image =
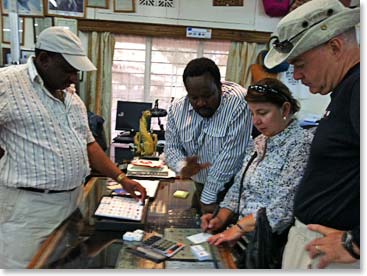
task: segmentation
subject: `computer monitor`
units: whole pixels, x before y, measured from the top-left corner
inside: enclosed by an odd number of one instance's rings
[[[117,130],[132,131],[133,133],[139,131],[139,121],[144,110],[148,110],[152,108],[152,103],[144,102],[117,101],[116,120],[116,125],[115,129]],[[150,122],[148,122],[148,131],[150,128]]]

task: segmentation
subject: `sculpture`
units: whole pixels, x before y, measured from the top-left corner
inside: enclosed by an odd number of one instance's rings
[[[157,135],[149,132],[147,127],[151,117],[152,117],[152,112],[151,114],[150,110],[145,110],[147,111],[144,111],[139,121],[139,130],[134,137],[134,143],[136,147],[136,154],[142,156],[147,156],[155,154],[158,139]]]

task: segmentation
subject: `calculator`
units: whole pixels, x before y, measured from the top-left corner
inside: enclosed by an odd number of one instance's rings
[[[143,241],[142,245],[145,247],[149,248],[156,252],[168,257],[170,257],[177,253],[177,252],[183,248],[184,248],[185,244],[178,242],[166,239],[159,235],[156,234],[152,236]]]

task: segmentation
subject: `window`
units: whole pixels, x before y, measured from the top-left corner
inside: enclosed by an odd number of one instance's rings
[[[182,79],[183,70],[189,61],[197,57],[205,56],[215,61],[221,72],[222,79],[224,80],[230,43],[226,41],[213,41],[186,39],[153,38],[149,37],[118,35],[116,39],[113,67],[112,68],[112,97],[111,126],[111,137],[118,135],[119,131],[115,131],[116,105],[118,100],[129,101],[154,102],[157,98],[159,101],[159,107],[168,109],[172,99],[187,95]],[[152,119],[152,129],[158,129],[156,119]],[[165,126],[166,118],[161,118],[162,122]]]

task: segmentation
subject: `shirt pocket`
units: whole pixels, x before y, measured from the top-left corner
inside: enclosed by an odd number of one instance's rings
[[[182,141],[182,145],[186,152],[189,156],[196,154],[197,154],[198,146],[198,142],[196,138],[195,140],[193,133],[189,131],[180,131],[180,136]]]
[[[205,129],[203,129],[203,133],[205,134],[205,139],[203,142],[207,151],[211,153],[212,157],[220,153],[228,141],[227,132],[228,126],[224,125],[219,128],[220,127],[209,127]]]

